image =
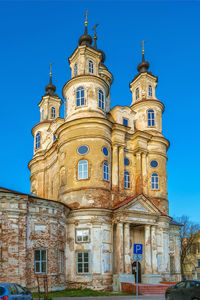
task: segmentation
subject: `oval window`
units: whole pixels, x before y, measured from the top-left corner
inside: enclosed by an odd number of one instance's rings
[[[78,151],[78,153],[82,155],[87,153],[89,150],[88,146],[84,145],[83,145],[79,147],[77,151]]]
[[[129,159],[128,158],[124,158],[124,165],[127,166],[130,164]]]
[[[154,168],[156,168],[158,166],[158,162],[156,160],[152,160],[150,163],[150,166]]]
[[[103,147],[103,149],[102,150],[104,155],[107,156],[108,156],[108,151],[107,147]]]

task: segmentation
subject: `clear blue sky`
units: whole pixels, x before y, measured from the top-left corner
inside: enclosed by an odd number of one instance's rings
[[[150,70],[159,78],[157,90],[157,96],[165,105],[165,111],[163,117],[163,134],[171,141],[171,146],[168,152],[168,195],[170,206],[170,216],[186,214],[195,222],[200,222],[200,125],[200,74],[200,1],[194,1],[124,1],[4,1],[0,1],[0,90],[1,112],[0,185],[9,188],[30,193],[30,175],[27,165],[33,154],[33,138],[31,134],[32,127],[39,122],[39,109],[37,105],[45,91],[45,86],[48,82],[49,63],[54,61],[53,70],[53,81],[57,88],[57,94],[61,96],[62,87],[70,77],[68,58],[78,45],[78,40],[84,29],[83,15],[89,8],[88,23],[90,34],[95,23],[99,23],[98,32],[98,45],[106,54],[106,64],[113,74],[114,80],[111,92],[112,99],[112,106],[118,105],[131,105],[131,94],[129,90],[129,84],[137,72],[136,68],[141,59],[141,41],[146,39],[146,58],[150,63]]]

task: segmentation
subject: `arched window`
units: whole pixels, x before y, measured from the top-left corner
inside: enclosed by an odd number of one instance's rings
[[[85,97],[84,88],[82,87],[78,87],[76,91],[76,106],[80,106],[85,105]]]
[[[78,166],[78,177],[79,181],[81,179],[87,179],[88,177],[88,161],[84,160],[80,160],[82,161],[79,161]]]
[[[55,118],[55,107],[51,107],[51,118]]]
[[[94,69],[93,71],[93,62],[94,61],[90,60],[88,61],[89,73],[93,73]]]
[[[35,149],[41,148],[40,147],[40,133],[38,133],[36,134],[35,145]]]
[[[152,126],[151,127],[155,126],[155,117],[154,110],[150,109],[149,111],[148,109],[147,116],[148,121],[147,122],[148,126]]]
[[[159,178],[157,173],[152,173],[151,178],[151,189],[156,190],[159,188]]]
[[[126,188],[130,188],[130,177],[129,172],[125,171],[124,174],[124,187]]]
[[[150,84],[148,87],[148,94],[151,98],[152,96],[152,86]]]
[[[135,96],[136,100],[139,98],[139,88],[136,88],[135,92]]]
[[[107,162],[105,161],[104,160],[103,167],[103,179],[109,181],[109,166]]]
[[[76,63],[74,66],[74,76],[77,76],[78,74],[78,68]]]
[[[105,101],[104,100],[104,94],[102,90],[99,90],[99,94],[98,92],[99,98],[99,108],[103,109],[104,110]]]

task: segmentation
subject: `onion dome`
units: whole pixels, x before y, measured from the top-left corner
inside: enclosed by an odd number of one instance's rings
[[[142,55],[142,62],[138,65],[137,69],[139,73],[145,72],[148,71],[149,67],[149,62],[145,61],[144,52]]]
[[[87,26],[88,22],[86,20],[85,22],[85,30],[84,35],[82,35],[79,39],[79,45],[85,45],[90,46],[92,43],[92,38],[89,34],[88,36],[87,30]]]
[[[46,95],[52,95],[50,96],[54,95],[54,94],[56,90],[55,84],[54,86],[52,83],[52,74],[50,71],[50,75],[49,84],[45,87],[46,93]]]

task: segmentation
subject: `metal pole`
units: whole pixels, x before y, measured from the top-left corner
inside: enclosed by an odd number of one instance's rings
[[[138,260],[136,260],[136,273],[137,271],[136,276],[136,295],[138,298]]]

